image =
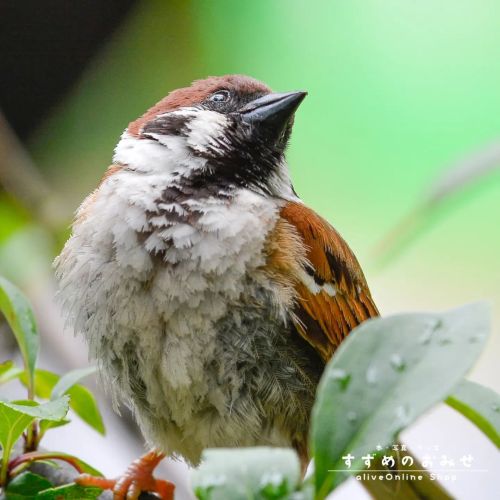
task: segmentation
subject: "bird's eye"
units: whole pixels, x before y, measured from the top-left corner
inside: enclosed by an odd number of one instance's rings
[[[230,95],[229,91],[225,90],[221,90],[216,92],[209,97],[209,100],[212,102],[219,103],[223,103],[229,100]]]

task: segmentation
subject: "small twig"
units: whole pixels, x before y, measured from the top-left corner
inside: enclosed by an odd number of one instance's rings
[[[38,421],[34,420],[28,427],[27,431],[24,435],[25,441],[24,449],[25,453],[32,452],[36,451],[40,440],[39,437],[39,432]]]
[[[10,461],[8,465],[8,473],[9,477],[12,477],[25,468],[19,469],[21,465],[30,464],[33,462],[41,460],[47,460],[54,459],[63,461],[67,463],[77,470],[80,474],[84,472],[77,459],[69,455],[63,453],[53,452],[48,452],[44,453],[40,452],[30,452],[18,456]]]

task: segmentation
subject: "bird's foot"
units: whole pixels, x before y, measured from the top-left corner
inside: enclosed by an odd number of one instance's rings
[[[99,488],[112,490],[114,500],[137,500],[142,492],[148,492],[156,494],[163,500],[173,500],[174,484],[165,480],[156,479],[153,475],[154,470],[158,464],[164,457],[162,453],[153,450],[144,455],[130,464],[123,475],[118,478],[113,480],[92,476],[88,474],[82,474],[76,478],[75,482],[83,486],[94,486]]]

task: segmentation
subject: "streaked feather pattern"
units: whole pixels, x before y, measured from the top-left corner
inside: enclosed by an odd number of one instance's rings
[[[303,243],[307,262],[303,264],[300,271],[294,268],[295,274],[294,278],[297,301],[294,323],[299,334],[313,346],[325,362],[331,357],[336,348],[352,329],[365,320],[378,314],[377,308],[372,298],[360,265],[350,248],[337,231],[325,220],[301,203],[289,202],[282,209],[280,214],[296,231]]]

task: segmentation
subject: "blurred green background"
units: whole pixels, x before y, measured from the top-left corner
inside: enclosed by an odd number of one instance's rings
[[[500,142],[500,2],[496,0],[329,0],[175,1],[152,0],[137,2],[85,69],[78,81],[60,100],[40,127],[25,142],[43,186],[38,201],[30,204],[18,190],[7,187],[0,197],[0,272],[29,288],[37,280],[50,276],[49,262],[60,248],[74,209],[95,186],[111,160],[113,148],[126,125],[171,90],[208,75],[244,73],[262,80],[278,91],[305,89],[310,93],[299,110],[288,156],[295,188],[304,201],[332,222],[348,241],[362,263],[381,312],[440,309],[483,298],[493,301],[496,334],[472,378],[500,390],[495,372],[500,351],[500,176],[498,167],[425,212],[415,225],[411,214],[424,203],[437,178],[469,155]],[[387,236],[398,226],[405,234],[404,245],[388,246]],[[375,256],[381,242],[384,252]]]

